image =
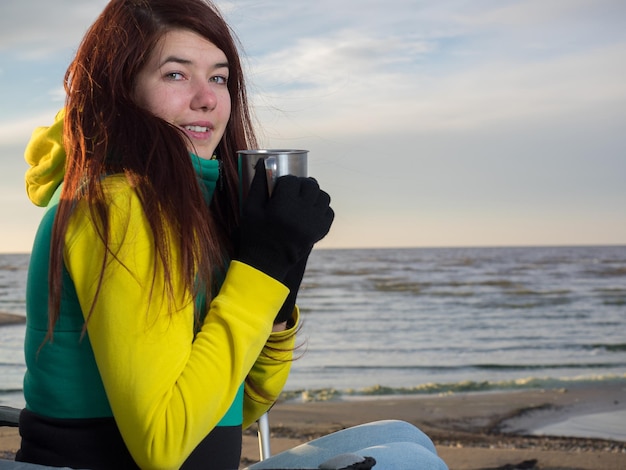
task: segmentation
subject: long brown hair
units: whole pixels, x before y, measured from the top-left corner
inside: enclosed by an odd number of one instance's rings
[[[207,0],[112,0],[87,32],[65,76],[67,99],[64,126],[64,144],[67,152],[66,173],[53,231],[50,264],[49,339],[60,314],[64,238],[73,208],[78,200],[86,200],[106,250],[105,259],[100,260],[102,273],[107,262],[106,256],[114,256],[108,245],[108,211],[101,182],[104,175],[123,174],[137,190],[154,236],[154,247],[157,254],[154,270],[160,262],[164,270],[166,285],[171,289],[171,276],[175,272],[182,277],[189,292],[195,292],[196,286],[212,286],[216,267],[222,266],[231,249],[230,234],[238,222],[236,150],[256,146],[248,105],[242,70],[234,35],[215,7]],[[173,29],[190,30],[204,37],[224,52],[229,64],[228,87],[232,103],[229,122],[216,152],[221,161],[220,180],[209,209],[204,201],[187,149],[187,141],[180,130],[138,106],[133,99],[134,80],[162,36]],[[173,252],[179,253],[180,266],[172,266]]]

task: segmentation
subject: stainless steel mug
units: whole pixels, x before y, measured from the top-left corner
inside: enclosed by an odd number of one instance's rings
[[[308,177],[308,150],[284,149],[256,149],[254,150],[241,150],[237,152],[238,156],[238,167],[240,182],[240,201],[243,202],[248,194],[249,188],[255,173],[255,166],[260,159],[264,160],[269,192],[271,194],[277,179],[281,176],[290,175]]]

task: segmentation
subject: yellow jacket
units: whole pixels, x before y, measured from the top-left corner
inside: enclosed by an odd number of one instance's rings
[[[174,274],[173,279],[174,302],[166,295],[162,270],[154,271],[155,254],[151,232],[137,193],[122,175],[111,175],[103,183],[110,214],[110,248],[99,294],[87,326],[88,340],[102,385],[90,383],[92,388],[103,387],[108,405],[130,453],[141,468],[178,468],[203,438],[229,413],[242,416],[238,423],[248,426],[267,410],[280,393],[287,379],[295,341],[293,330],[271,333],[273,320],[288,294],[288,289],[276,280],[243,263],[232,261],[218,295],[212,301],[199,331],[194,334],[194,300]],[[65,374],[58,361],[79,365],[81,359],[74,357],[84,345],[77,330],[59,332],[60,339],[41,348],[42,329],[47,316],[40,299],[28,307],[25,394],[28,408],[45,416],[55,400],[68,399],[59,376],[45,381],[51,370]],[[105,251],[86,203],[80,201],[74,210],[65,238],[64,263],[84,321],[92,305],[99,283]],[[29,197],[38,205],[56,205],[51,196],[61,181],[58,169],[65,156],[61,142],[62,112],[53,126],[36,130],[25,157],[32,166],[26,178]],[[47,274],[47,253],[52,223],[40,226],[31,261],[33,295],[42,296]],[[87,387],[79,377],[89,377],[88,371],[68,372],[64,382],[71,383],[75,395]],[[242,395],[241,385],[249,374],[271,399],[267,400],[250,388]],[[99,409],[88,402],[79,414],[86,418],[89,409]],[[62,304],[61,319],[72,312],[63,310]],[[172,250],[174,258],[171,265],[176,266],[176,251]],[[271,352],[266,345],[269,338],[272,344]],[[297,328],[298,308],[294,312]]]

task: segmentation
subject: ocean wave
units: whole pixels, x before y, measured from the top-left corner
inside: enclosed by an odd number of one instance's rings
[[[435,293],[450,292],[454,295],[458,295],[459,289],[467,289],[460,291],[470,295],[477,293],[473,290],[466,290],[469,288],[473,289],[485,287],[489,287],[502,289],[514,292],[529,292],[523,286],[508,279],[498,279],[479,281],[468,281],[464,282],[458,281],[439,282],[423,281],[421,282],[395,278],[375,278],[371,280],[376,291],[385,292],[407,292],[417,294],[425,294],[429,295]],[[543,292],[537,292],[537,294],[543,294]],[[545,292],[549,294],[552,292]]]
[[[560,297],[555,298],[549,297],[544,298],[538,297],[531,301],[518,301],[514,300],[508,301],[491,301],[480,304],[480,308],[498,310],[502,309],[507,310],[511,309],[512,310],[519,309],[532,310],[538,308],[564,306],[572,303],[572,299]],[[567,314],[563,314],[564,319],[572,315]]]
[[[536,370],[559,369],[607,369],[619,367],[626,367],[626,363],[616,363],[607,362],[603,363],[566,363],[544,364],[480,364],[468,367],[480,370],[500,370],[505,371],[509,370],[513,371],[518,370]]]
[[[607,344],[600,343],[596,344],[592,344],[583,347],[586,349],[594,350],[601,349],[605,350],[609,352],[622,352],[626,351],[626,343],[612,344]]]
[[[609,375],[587,376],[568,378],[530,377],[518,379],[501,381],[464,381],[453,383],[428,383],[410,387],[391,387],[379,385],[358,389],[340,389],[331,388],[287,390],[281,394],[281,400],[306,402],[340,400],[354,397],[371,398],[386,396],[443,395],[460,393],[521,390],[530,389],[559,389],[588,384],[609,383],[626,383],[626,374],[623,375]]]
[[[620,362],[583,363],[579,362],[573,363],[533,364],[508,364],[490,363],[468,364],[444,365],[416,365],[408,364],[404,365],[374,364],[352,365],[343,364],[341,365],[326,365],[318,367],[321,370],[333,370],[333,369],[346,371],[353,370],[379,370],[390,371],[397,370],[433,372],[446,372],[480,370],[516,371],[525,370],[543,370],[566,369],[603,369],[622,368],[626,367],[626,363]]]
[[[556,288],[543,290],[531,288],[522,284],[505,279],[459,282],[460,281],[440,282],[417,281],[396,278],[388,279],[378,279],[370,280],[373,290],[385,294],[389,293],[410,295],[425,298],[449,298],[453,299],[472,298],[479,299],[475,305],[479,309],[529,309],[569,305],[575,301],[571,296],[572,290]],[[612,292],[606,301],[610,302],[621,301],[622,297],[616,297]]]
[[[592,269],[587,271],[587,273],[593,276],[600,277],[619,277],[626,276],[626,266],[611,266],[603,269]]]

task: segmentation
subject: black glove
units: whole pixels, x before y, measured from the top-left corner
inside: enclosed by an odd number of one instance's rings
[[[297,295],[304,275],[309,255],[311,251],[312,246],[308,251],[287,273],[283,282],[284,285],[290,289],[290,293],[284,303],[277,315],[274,322],[276,324],[285,322],[291,318],[296,302]]]
[[[254,267],[283,283],[288,271],[301,259],[310,252],[311,247],[328,233],[335,215],[330,205],[330,196],[319,188],[318,184],[314,179],[289,175],[278,178],[271,197],[268,196],[267,181],[263,162],[259,161],[256,167],[254,176],[247,199],[244,203],[239,233],[239,260]]]

